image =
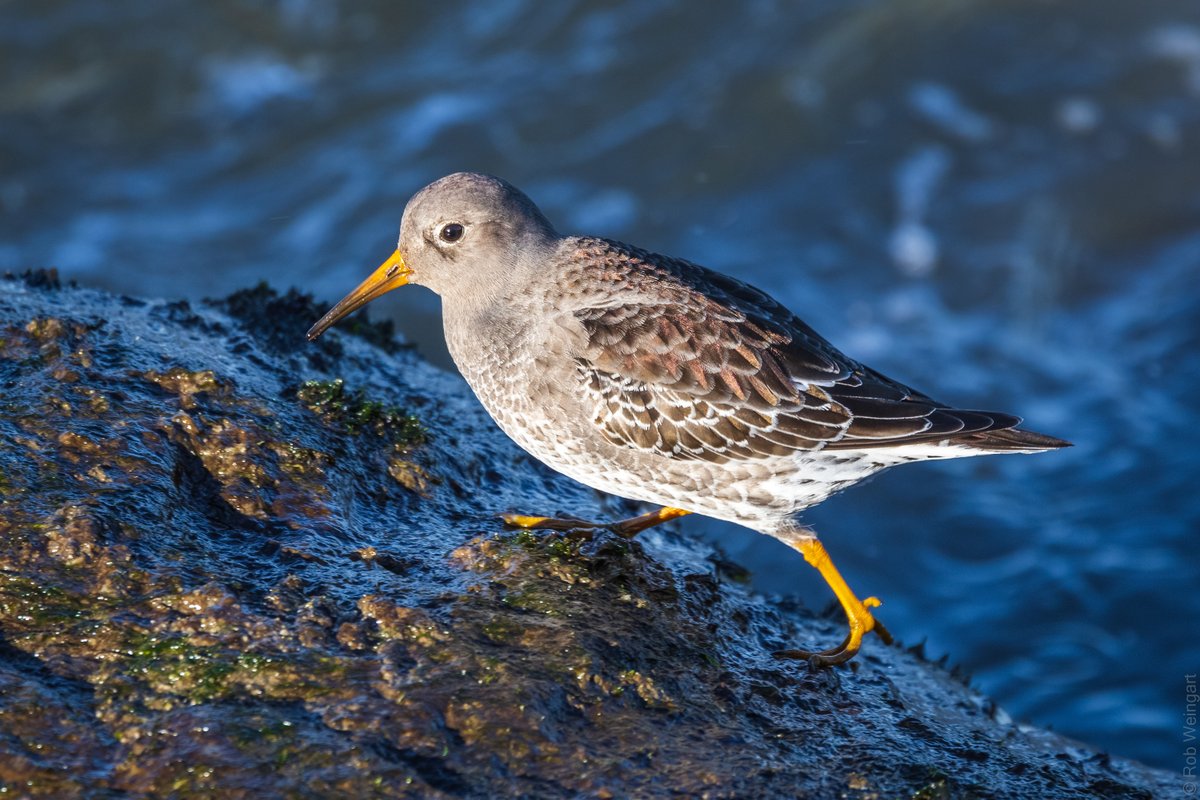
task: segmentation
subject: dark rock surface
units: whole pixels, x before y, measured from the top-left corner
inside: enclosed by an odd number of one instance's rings
[[[302,333],[323,308],[302,295],[255,288],[201,308],[59,287],[51,274],[0,281],[0,783],[7,796],[353,797],[1169,797],[1173,778],[1012,723],[953,675],[910,652],[869,640],[853,670],[817,671],[769,655],[780,647],[835,642],[841,623],[748,593],[734,569],[677,530],[652,531],[638,541],[505,532],[493,517],[504,510],[597,517],[630,511],[534,464],[498,432],[459,381],[426,365],[383,330],[360,321],[309,346]]]

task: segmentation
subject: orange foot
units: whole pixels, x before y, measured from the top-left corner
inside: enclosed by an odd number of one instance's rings
[[[886,628],[876,620],[870,610],[881,606],[881,601],[873,596],[860,601],[846,583],[832,562],[821,543],[816,538],[798,538],[792,541],[785,541],[803,554],[807,562],[818,570],[834,592],[846,613],[850,630],[840,646],[820,651],[792,650],[779,651],[772,654],[778,658],[802,659],[819,666],[833,666],[847,662],[859,652],[864,636],[873,631],[888,645],[894,640]]]
[[[672,507],[666,507],[638,516],[610,523],[599,523],[581,519],[568,517],[558,518],[517,514],[502,514],[501,519],[510,527],[525,529],[543,529],[563,531],[593,531],[599,529],[605,529],[625,538],[632,538],[644,530],[667,521],[687,515],[692,512]]]

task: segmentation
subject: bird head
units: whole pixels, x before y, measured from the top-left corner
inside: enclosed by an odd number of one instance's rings
[[[530,267],[558,236],[536,205],[522,192],[501,179],[482,174],[462,172],[438,179],[413,196],[404,210],[397,247],[393,254],[308,331],[307,338],[313,341],[337,321],[393,289],[411,283],[425,286],[460,303],[488,296],[512,286],[522,270]]]

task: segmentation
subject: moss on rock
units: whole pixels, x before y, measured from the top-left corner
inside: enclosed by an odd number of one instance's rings
[[[297,396],[306,408],[320,416],[325,422],[353,435],[357,435],[368,432],[397,444],[412,446],[424,443],[427,435],[417,418],[403,410],[369,398],[363,390],[348,390],[342,378],[331,380],[312,380],[304,382],[297,392]]]

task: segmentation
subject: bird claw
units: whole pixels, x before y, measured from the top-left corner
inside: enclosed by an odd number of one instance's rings
[[[609,523],[599,523],[572,517],[561,518],[525,515],[512,513],[503,514],[499,516],[507,526],[522,529],[543,529],[569,532],[577,535],[584,534],[590,537],[598,529],[605,529],[622,538],[631,539],[644,530],[648,528],[690,513],[677,508],[665,507],[638,516]]]
[[[812,666],[820,668],[836,666],[847,662],[857,654],[858,648],[852,649],[848,648],[834,649],[819,651],[809,651],[797,649],[772,652],[772,656],[778,659],[801,660],[806,661]]]
[[[804,660],[817,667],[829,667],[845,663],[854,657],[861,648],[862,638],[868,633],[873,632],[888,646],[895,640],[885,626],[873,617],[869,610],[883,605],[877,597],[869,597],[862,601],[860,611],[850,623],[850,630],[839,646],[819,651],[810,651],[798,649],[776,651],[771,654],[777,659]]]
[[[538,529],[573,532],[578,531],[590,531],[603,526],[597,523],[577,518],[567,517],[550,517],[508,513],[498,515],[507,527],[526,530]]]

